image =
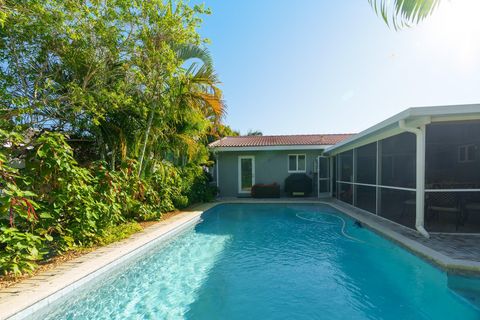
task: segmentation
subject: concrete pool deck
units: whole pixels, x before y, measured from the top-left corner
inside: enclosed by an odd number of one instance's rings
[[[233,198],[231,199],[219,199],[219,201],[200,205],[159,222],[126,239],[101,248],[77,258],[59,265],[53,269],[39,274],[9,287],[0,290],[0,319],[23,319],[78,288],[87,282],[104,273],[135,255],[140,254],[152,246],[168,239],[182,231],[195,225],[203,212],[219,204],[230,203],[282,203],[289,204],[300,203],[327,204],[361,222],[370,229],[393,241],[417,255],[449,273],[480,276],[480,236],[434,234],[430,239],[423,238],[414,231],[407,228],[331,199],[305,198],[291,198],[269,199]]]

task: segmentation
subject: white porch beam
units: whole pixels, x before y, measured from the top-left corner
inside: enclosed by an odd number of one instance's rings
[[[425,182],[425,124],[420,125],[420,127],[409,127],[405,124],[405,120],[399,120],[399,127],[406,131],[414,133],[416,136],[416,219],[415,226],[418,232],[428,239],[430,237],[429,233],[425,230],[424,225],[424,220]]]

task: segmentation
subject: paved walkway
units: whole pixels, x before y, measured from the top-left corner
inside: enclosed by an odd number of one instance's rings
[[[432,234],[430,240],[425,239],[423,238],[418,241],[446,255],[456,259],[462,259],[475,261],[480,262],[480,235],[464,235],[436,234]]]

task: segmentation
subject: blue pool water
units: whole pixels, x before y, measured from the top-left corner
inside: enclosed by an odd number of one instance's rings
[[[413,255],[366,229],[355,226],[353,221],[327,205],[244,204],[219,205],[203,214],[202,222],[167,243],[160,245],[82,289],[68,296],[37,314],[39,319],[254,319],[480,319],[480,311],[447,288],[447,275]]]

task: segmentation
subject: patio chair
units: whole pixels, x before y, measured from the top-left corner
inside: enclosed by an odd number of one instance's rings
[[[469,218],[469,217],[472,212],[476,212],[476,213],[480,212],[480,194],[476,192],[472,193],[469,193],[464,196],[464,202],[463,200],[464,206],[464,222],[466,223]]]
[[[400,218],[403,222],[404,216],[405,218],[406,213],[412,210],[415,212],[416,199],[415,198],[411,198],[404,201],[403,202]]]
[[[427,215],[427,219],[434,219],[438,221],[440,218],[440,214],[444,215],[449,214],[455,214],[455,230],[458,230],[459,226],[464,225],[464,211],[462,207],[460,199],[455,193],[451,192],[432,192],[427,194],[426,203]]]

